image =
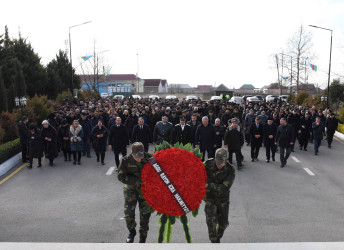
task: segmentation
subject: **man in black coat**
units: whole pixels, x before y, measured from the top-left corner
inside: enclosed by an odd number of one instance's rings
[[[137,125],[138,121],[138,116],[136,115],[136,111],[137,110],[133,109],[131,115],[126,119],[125,126],[127,127],[129,135],[132,135],[132,132],[135,125]]]
[[[291,125],[294,131],[295,136],[299,136],[301,134],[300,125],[300,117],[297,111],[297,109],[294,109],[292,113],[288,116],[287,122]],[[294,151],[295,140],[294,143],[291,147],[291,152],[295,152]]]
[[[327,130],[326,131],[327,136],[328,148],[331,148],[332,140],[333,142],[333,137],[338,125],[338,121],[335,117],[333,113],[330,113],[329,117],[327,118],[325,126]]]
[[[321,144],[322,139],[325,138],[325,124],[322,122],[320,117],[316,117],[316,121],[312,123],[313,134],[314,152],[315,155],[317,155],[319,151],[320,150],[318,150]]]
[[[134,126],[131,139],[132,142],[141,142],[144,146],[144,151],[147,152],[148,152],[149,146],[150,141],[151,143],[150,134],[150,129],[148,125],[144,124],[144,119],[143,117],[139,117],[138,120],[138,124]]]
[[[99,158],[101,158],[101,164],[104,165],[106,164],[104,163],[106,148],[107,140],[109,133],[108,129],[103,124],[102,120],[100,119],[98,122],[97,126],[94,127],[91,132],[91,135],[93,139],[94,150],[95,150],[97,158],[97,162],[99,162]]]
[[[177,111],[172,111],[172,114],[169,119],[169,123],[170,121],[174,127],[176,125],[178,124],[180,120],[179,121],[179,117],[176,112]]]
[[[181,143],[184,145],[191,143],[192,137],[192,133],[190,125],[186,124],[185,117],[180,117],[180,123],[175,125],[174,129],[172,133],[172,137],[171,140],[172,144],[175,144],[177,142]]]
[[[205,116],[202,119],[202,124],[198,126],[196,131],[195,138],[195,147],[199,147],[200,148],[200,152],[204,154],[203,155],[202,161],[204,161],[206,151],[208,154],[208,159],[210,158],[214,158],[216,145],[215,138],[216,133],[215,132],[215,128],[211,125],[208,122],[208,118],[209,117]]]
[[[217,146],[216,146],[215,150],[222,147],[222,141],[224,137],[225,131],[224,127],[221,125],[221,121],[218,117],[217,119],[216,117],[214,126],[215,130],[215,142]],[[211,122],[210,124],[212,125]]]
[[[129,137],[127,128],[123,125],[121,123],[121,118],[117,116],[116,122],[117,123],[110,128],[109,139],[109,150],[113,150],[115,157],[116,166],[119,167],[119,162],[120,164],[119,158],[119,154],[121,153],[123,157],[127,154],[127,149],[129,145]]]
[[[275,138],[277,131],[277,127],[275,123],[273,123],[273,118],[271,117],[269,117],[267,122],[263,127],[264,146],[266,147],[266,162],[269,162],[270,160],[270,150],[272,154],[272,161],[275,161]]]
[[[310,118],[310,114],[307,112],[306,112],[304,117],[301,117],[300,122],[300,128],[301,132],[299,135],[299,140],[300,150],[302,150],[307,151],[307,147],[310,136],[312,129],[312,119]]]
[[[258,161],[258,157],[260,148],[262,146],[263,134],[263,126],[264,125],[260,124],[260,120],[259,117],[256,117],[255,119],[255,123],[251,124],[250,128],[250,132],[251,150],[251,161],[254,162],[254,161]]]
[[[244,141],[244,136],[239,125],[238,126],[239,121],[240,120],[236,118],[232,118],[231,123],[231,124],[227,129],[225,133],[224,140],[224,147],[229,149],[228,150],[229,155],[228,160],[232,165],[232,156],[234,152],[236,156],[237,166],[238,170],[241,170],[243,166],[242,162],[242,158],[241,149],[243,147]]]
[[[172,123],[168,122],[168,117],[165,115],[162,116],[162,121],[157,122],[157,123],[154,129],[153,136],[153,142],[158,145],[159,144],[160,144],[164,141],[170,143],[173,127]]]
[[[275,145],[279,145],[280,150],[280,154],[281,168],[285,167],[286,164],[291,152],[291,146],[294,144],[295,136],[294,130],[290,124],[287,124],[286,118],[281,118],[280,121],[280,125],[277,130],[275,141]]]
[[[38,160],[38,166],[36,167],[42,167],[41,160],[41,159],[43,156],[43,144],[41,135],[40,130],[36,128],[36,127],[33,123],[29,125],[28,144],[29,151],[28,149],[29,159],[29,164],[26,168],[30,169],[32,168],[33,158],[37,158]]]
[[[54,159],[58,156],[58,148],[57,144],[58,140],[57,130],[52,126],[51,126],[47,120],[44,120],[42,123],[41,135],[42,137],[44,148],[45,153],[45,157],[49,159],[49,164],[52,168]]]
[[[197,128],[201,123],[197,121],[197,117],[196,115],[192,115],[191,119],[192,120],[187,122],[187,125],[190,125],[191,131],[191,139],[193,146],[194,144],[194,140]]]
[[[22,162],[26,163],[28,159],[27,160],[28,150],[28,139],[29,131],[27,126],[28,120],[29,119],[25,116],[23,116],[21,121],[18,123],[19,131],[20,142],[22,150]]]

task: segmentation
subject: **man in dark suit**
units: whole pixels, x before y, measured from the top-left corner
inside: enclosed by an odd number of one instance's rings
[[[196,149],[199,145],[200,151],[202,154],[203,152],[203,157],[202,161],[204,161],[205,155],[206,150],[208,154],[208,159],[210,158],[214,158],[216,145],[215,138],[216,135],[214,126],[210,125],[208,122],[208,118],[209,117],[205,116],[202,119],[202,124],[198,126],[196,131],[195,138],[195,145]]]
[[[191,138],[192,133],[190,125],[186,124],[185,121],[186,120],[185,117],[180,117],[180,123],[175,125],[172,135],[172,136],[171,140],[174,145],[177,142],[181,143],[184,145],[188,144],[186,143],[191,143],[192,137]]]
[[[286,164],[291,152],[291,148],[294,143],[295,139],[295,135],[294,130],[291,125],[287,123],[286,118],[284,118],[284,117],[280,119],[280,125],[277,129],[276,137],[275,140],[275,144],[280,146],[280,154],[281,168],[285,167]]]
[[[263,127],[261,123],[260,125],[260,121],[259,117],[256,117],[255,119],[255,123],[251,124],[250,129],[251,150],[251,162],[258,161],[259,150],[262,144],[263,134]]]
[[[127,128],[123,125],[121,123],[121,118],[117,116],[116,122],[117,123],[110,128],[109,139],[109,150],[113,149],[115,156],[115,161],[118,168],[120,163],[119,158],[119,154],[121,153],[123,157],[127,154],[127,149],[129,145],[129,137]]]
[[[193,146],[194,144],[194,140],[197,128],[201,123],[197,121],[197,117],[196,115],[192,115],[191,119],[192,120],[187,122],[187,125],[190,125],[191,129],[191,139]]]
[[[139,117],[138,120],[138,124],[134,126],[132,135],[131,140],[133,142],[141,142],[144,146],[144,151],[147,152],[148,152],[149,144],[150,141],[151,143],[150,136],[150,129],[148,125],[144,124],[144,120],[143,117]]]
[[[272,161],[275,161],[275,138],[277,131],[277,127],[275,123],[273,122],[273,118],[271,117],[269,117],[267,122],[263,127],[264,141],[264,145],[266,148],[266,162],[269,162],[270,160],[270,150],[272,154]]]

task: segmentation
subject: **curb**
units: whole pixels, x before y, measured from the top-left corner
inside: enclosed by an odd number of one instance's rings
[[[341,132],[336,131],[334,135],[338,138],[344,141],[344,134],[340,133]]]
[[[4,175],[5,174],[11,169],[21,162],[21,152],[4,162],[0,165],[0,176]]]

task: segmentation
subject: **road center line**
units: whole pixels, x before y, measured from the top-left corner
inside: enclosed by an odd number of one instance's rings
[[[296,157],[292,156],[291,157],[295,162],[300,163],[300,159],[299,161]]]
[[[315,175],[310,169],[306,168],[303,169],[310,175],[312,176],[316,176]]]
[[[113,167],[110,167],[106,174],[107,175],[112,175],[112,174],[115,170],[117,168]]]

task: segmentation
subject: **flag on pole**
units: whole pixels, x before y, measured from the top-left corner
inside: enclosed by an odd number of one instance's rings
[[[92,57],[92,55],[88,55],[90,56],[85,56],[81,57],[84,61],[88,61],[87,60]]]
[[[106,76],[110,76],[110,71],[109,71],[104,75]]]
[[[288,80],[287,79],[290,77],[287,77],[280,75],[282,79]]]
[[[310,67],[313,71],[317,71],[317,66],[312,64],[309,62],[308,63]]]

